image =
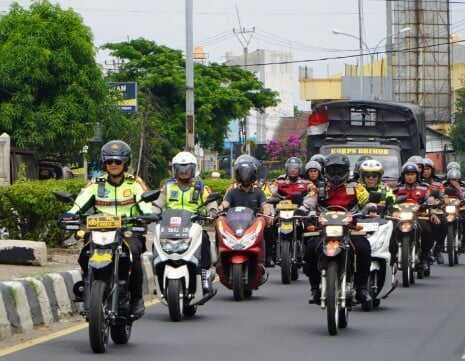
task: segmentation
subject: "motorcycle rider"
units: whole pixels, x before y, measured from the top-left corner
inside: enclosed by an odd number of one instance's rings
[[[319,162],[310,160],[310,161],[306,163],[305,168],[305,173],[308,179],[311,183],[317,187],[319,187],[322,182],[323,182],[322,171],[322,167],[320,163]]]
[[[99,212],[112,215],[133,216],[139,214],[153,214],[153,208],[151,204],[143,202],[137,202],[147,187],[141,179],[128,173],[128,167],[131,161],[131,147],[121,140],[112,140],[101,147],[101,158],[106,174],[91,181],[80,193],[75,201],[75,205],[63,216],[63,220],[75,219],[79,213],[83,213],[93,207]],[[141,259],[141,254],[146,251],[145,238],[133,237],[128,239],[128,243],[132,256],[132,270],[129,281],[130,301],[130,313],[138,317],[142,316],[145,310],[143,298],[143,275]],[[85,275],[87,273],[88,257],[87,252],[82,252],[78,261]]]
[[[156,207],[155,212],[160,214],[165,209],[182,209],[197,214],[211,192],[208,187],[199,179],[195,177],[197,172],[197,160],[195,156],[189,152],[182,151],[172,158],[172,171],[174,179],[165,184],[159,197],[154,203]],[[207,231],[205,229],[202,234],[201,257],[200,263],[202,282],[202,287],[205,294],[213,292],[211,281],[210,270],[212,266],[211,241]],[[215,217],[217,213],[215,202],[207,205],[210,216]]]
[[[327,180],[324,191],[324,197],[319,196],[320,192],[313,187],[304,201],[305,208],[309,210],[315,210],[320,203],[323,207],[334,206],[341,206],[349,210],[353,208],[359,203],[366,203],[369,198],[369,193],[363,186],[352,182],[348,182],[350,166],[350,162],[347,156],[339,154],[331,154],[326,158],[325,173]],[[354,281],[357,300],[362,303],[369,301],[369,295],[367,287],[371,258],[371,247],[369,242],[365,236],[351,236],[351,241],[354,247],[356,256],[356,271]],[[314,303],[320,303],[321,292],[319,287],[321,277],[318,268],[318,250],[322,245],[317,241],[308,244],[305,261],[308,266],[307,272],[310,281],[312,297]]]
[[[366,155],[362,156],[360,156],[355,163],[352,177],[351,181],[354,182],[355,182],[359,181],[360,175],[360,174],[359,170],[360,166],[364,161],[374,159],[370,156]]]
[[[235,181],[233,185],[229,187],[226,193],[229,200],[230,196],[236,205],[236,197],[241,198],[241,193],[246,192],[245,197],[252,197],[248,191],[252,191],[250,187],[247,173],[250,172],[250,176],[253,180],[252,186],[254,190],[252,193],[256,192],[256,189],[261,190],[265,198],[265,201],[272,196],[271,188],[266,181],[257,179],[260,172],[261,163],[254,157],[247,154],[243,154],[237,158],[234,164],[233,169],[235,177]],[[273,229],[270,221],[268,221],[269,226],[264,229],[265,248],[265,267],[274,267],[273,255],[274,239],[275,239]],[[226,196],[220,208],[225,209],[229,206],[229,202],[226,202]],[[271,215],[272,207],[267,204],[265,207],[269,215]],[[236,191],[230,192],[234,189],[241,189],[241,192]],[[259,208],[261,209],[263,203],[261,199],[259,202],[261,206]],[[250,166],[253,163],[255,167]],[[253,209],[257,212],[254,207]]]
[[[286,175],[279,176],[272,186],[273,195],[282,198],[291,200],[295,203],[300,204],[310,188],[310,182],[300,177],[303,166],[302,160],[296,157],[291,157],[286,161],[285,166]]]
[[[320,154],[315,154],[308,160],[311,161],[315,161],[319,163],[321,167],[321,178],[324,178],[324,169],[326,158],[324,155]]]
[[[435,197],[432,197],[428,186],[420,181],[420,170],[416,163],[410,162],[406,162],[402,168],[401,175],[401,181],[398,187],[395,191],[396,197],[405,197],[407,201],[411,201],[416,203],[421,204],[427,201],[429,202]],[[433,228],[431,224],[440,225],[440,220],[437,215],[432,214],[429,220],[419,220],[418,222],[420,227],[421,237],[421,248],[420,261],[424,271],[429,269],[429,259],[431,250],[434,244]]]
[[[256,160],[254,157],[248,155],[239,157],[235,162],[233,167],[235,180],[238,185],[239,186],[228,189],[219,208],[221,210],[225,210],[229,208],[240,207],[246,207],[252,209],[256,215],[256,213],[263,213],[266,217],[267,228],[270,228],[272,221],[272,206],[266,203],[267,199],[264,192],[256,183],[258,170]],[[272,239],[264,239],[265,245],[264,249],[267,257],[271,257]],[[264,259],[260,259],[260,263],[263,263]]]
[[[367,202],[374,203],[386,209],[390,208],[395,202],[395,196],[392,190],[388,187],[382,182],[382,178],[384,171],[383,166],[380,161],[373,159],[363,161],[359,168],[360,182],[366,189],[370,194],[375,193],[379,193],[380,199],[376,201],[369,200],[368,198]],[[366,205],[359,201],[359,207]]]
[[[423,173],[425,164],[424,163],[424,158],[418,155],[413,155],[415,156],[411,156],[407,161],[408,164],[408,162],[416,164],[419,170],[419,178],[416,180],[420,183],[424,182],[423,181]]]
[[[434,164],[432,160],[428,158],[423,158],[423,166],[422,181],[425,183],[430,185],[430,189],[431,193],[436,195],[444,193],[444,187],[441,181],[441,177],[436,176]],[[433,235],[436,242],[433,252],[433,256],[438,264],[444,264],[444,259],[441,250],[444,249],[444,241],[447,233],[447,229],[446,224],[442,223],[438,225],[432,225]]]

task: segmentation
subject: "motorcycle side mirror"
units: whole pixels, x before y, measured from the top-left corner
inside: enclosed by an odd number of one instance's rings
[[[71,193],[66,192],[62,191],[54,191],[53,193],[57,200],[64,203],[74,203],[74,198]]]
[[[161,191],[159,190],[152,190],[148,191],[145,191],[141,196],[141,201],[146,202],[152,202],[158,199],[160,195]]]

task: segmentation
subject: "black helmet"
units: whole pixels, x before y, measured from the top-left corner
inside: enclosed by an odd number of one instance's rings
[[[286,175],[289,176],[289,170],[292,169],[298,169],[299,173],[299,175],[302,173],[303,163],[301,159],[297,157],[290,157],[285,163],[285,165]]]
[[[257,179],[257,172],[258,168],[257,166],[258,162],[257,159],[249,155],[240,155],[234,163],[234,173],[236,181],[243,185],[247,186],[254,183]]]
[[[447,175],[447,180],[455,180],[460,181],[461,179],[461,173],[460,169],[455,168],[451,168],[453,169],[448,170]]]
[[[348,157],[344,155],[338,154],[331,154],[326,158],[325,167],[325,173],[328,179],[331,183],[335,185],[339,185],[347,181],[349,176],[350,162]]]
[[[416,173],[417,175],[417,180],[419,179],[420,173],[419,167],[418,167],[416,163],[411,162],[407,162],[402,166],[401,175],[403,179],[406,173]]]
[[[354,166],[353,175],[354,179],[357,180],[360,176],[360,167],[363,162],[367,160],[371,160],[374,159],[370,156],[366,155],[362,156],[360,156],[357,160]]]
[[[320,154],[314,154],[310,159],[310,161],[314,161],[318,162],[321,166],[323,169],[325,165],[326,157],[324,155]]]
[[[131,156],[132,152],[130,146],[126,143],[120,140],[112,140],[103,145],[101,149],[101,159],[103,163],[104,163],[110,160],[114,160],[121,161],[125,166],[126,170],[131,161]]]

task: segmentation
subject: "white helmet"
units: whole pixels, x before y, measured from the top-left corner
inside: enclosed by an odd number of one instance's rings
[[[172,160],[172,170],[174,178],[179,178],[183,179],[194,178],[194,176],[197,176],[197,159],[192,153],[183,151],[177,154]]]
[[[307,162],[305,166],[305,170],[306,174],[310,169],[315,169],[319,171],[320,173],[322,172],[322,168],[321,164],[317,161],[313,160],[311,160]]]
[[[369,159],[362,162],[359,169],[361,179],[363,179],[364,178],[366,174],[372,173],[376,174],[381,178],[384,173],[384,169],[382,163],[377,160],[373,159]]]

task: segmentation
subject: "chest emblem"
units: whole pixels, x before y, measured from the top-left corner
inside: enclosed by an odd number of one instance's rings
[[[132,195],[132,191],[129,189],[125,189],[123,192],[123,196],[126,197],[131,197]]]

